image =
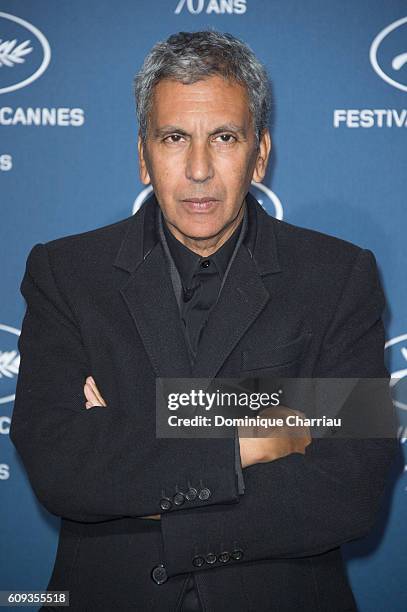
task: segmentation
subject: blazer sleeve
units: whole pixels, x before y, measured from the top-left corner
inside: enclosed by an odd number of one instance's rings
[[[327,330],[314,376],[330,378],[361,377],[381,379],[371,407],[386,422],[387,437],[314,438],[304,454],[295,453],[271,462],[253,465],[244,469],[245,493],[236,506],[221,505],[161,517],[166,568],[169,575],[264,559],[303,557],[323,553],[368,533],[375,521],[385,486],[386,479],[397,448],[395,415],[388,384],[389,374],[384,365],[384,330],[381,317],[385,302],[373,253],[362,249],[357,256]],[[352,393],[346,404],[353,410],[358,410],[357,393]]]
[[[146,445],[136,413],[133,419],[113,404],[85,409],[84,385],[86,377],[92,374],[74,312],[62,297],[57,285],[46,245],[39,243],[29,253],[20,289],[27,306],[18,343],[20,354],[20,365],[10,431],[10,438],[21,457],[32,487],[39,501],[53,514],[81,522],[95,522],[127,516],[140,516],[161,513],[163,500],[170,514],[184,508],[173,501],[180,483],[191,481],[195,491],[188,502],[189,507],[238,502],[239,497],[235,464],[235,444],[233,439],[203,440],[175,440],[154,438]]]

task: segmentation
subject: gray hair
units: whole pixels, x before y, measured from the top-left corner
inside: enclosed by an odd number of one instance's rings
[[[191,84],[217,74],[228,80],[234,80],[245,86],[248,94],[249,106],[252,116],[257,148],[263,131],[267,128],[271,106],[271,86],[266,69],[257,58],[249,46],[231,34],[211,30],[193,32],[179,32],[170,36],[166,41],[156,43],[146,57],[142,66],[134,80],[134,89],[139,132],[144,145],[146,141],[149,115],[151,108],[154,86],[161,80],[167,78],[187,84]]]

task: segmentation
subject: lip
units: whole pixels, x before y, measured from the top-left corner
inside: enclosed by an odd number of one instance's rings
[[[210,196],[207,196],[203,197],[198,197],[186,198],[182,200],[184,201],[193,202],[197,202],[202,203],[212,201],[218,201],[217,199]]]
[[[185,204],[190,211],[195,212],[206,212],[212,209],[219,201],[219,200],[208,197],[201,198],[197,198],[185,199],[181,201]]]

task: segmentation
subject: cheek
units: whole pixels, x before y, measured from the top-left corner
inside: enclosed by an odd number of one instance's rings
[[[218,176],[223,185],[228,196],[228,199],[234,201],[245,193],[247,186],[250,181],[248,169],[246,163],[230,165],[228,168],[224,168],[218,172]]]
[[[228,155],[218,156],[215,162],[218,174],[228,183],[237,185],[244,181],[249,172],[250,161],[246,155],[240,154],[241,155],[236,154],[234,155],[230,154]]]
[[[166,152],[159,149],[155,149],[150,151],[149,162],[150,169],[157,182],[163,180],[163,178],[168,179],[173,175],[174,171],[180,168],[181,164],[174,159],[174,156],[169,155]]]

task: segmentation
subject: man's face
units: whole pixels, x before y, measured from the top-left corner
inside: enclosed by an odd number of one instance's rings
[[[185,244],[193,241],[203,246],[205,242],[219,245],[224,242],[238,224],[243,214],[243,202],[252,180],[261,181],[265,173],[270,146],[270,137],[267,130],[261,139],[260,150],[256,150],[255,137],[246,89],[236,82],[227,82],[219,76],[214,76],[188,85],[169,79],[162,80],[155,87],[146,144],[143,149],[140,136],[138,143],[141,181],[145,184],[152,183],[156,196],[169,227],[176,237]],[[195,201],[203,198],[211,201],[202,203]]]

